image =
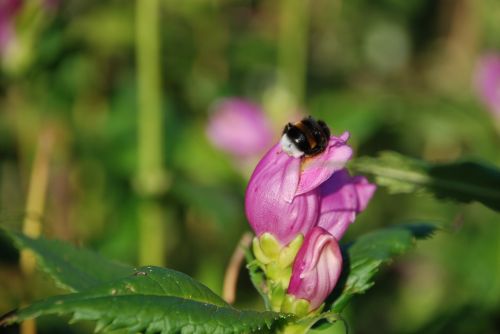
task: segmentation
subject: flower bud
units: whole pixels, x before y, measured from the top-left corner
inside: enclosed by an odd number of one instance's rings
[[[267,293],[272,309],[276,311],[280,311],[285,297],[286,290],[290,281],[293,263],[303,241],[303,236],[301,233],[287,245],[283,247],[274,236],[269,233],[265,233],[258,237],[254,237],[252,245],[252,250],[255,257],[255,262],[264,273],[266,277],[267,287]]]
[[[348,227],[355,219],[357,214],[364,210],[376,190],[376,185],[369,183],[366,178],[361,176],[351,177],[346,169],[344,169],[334,173],[326,182],[321,185],[320,190],[321,203],[320,208],[320,215],[318,225],[326,230],[338,240],[340,240]]]
[[[323,302],[333,290],[339,278],[342,268],[342,255],[337,240],[329,233],[321,227],[315,227],[307,234],[294,262],[292,269],[292,274],[287,293],[297,299],[302,299],[309,302],[309,312],[316,310]]]
[[[275,145],[262,159],[254,170],[247,188],[245,199],[245,211],[249,222],[257,236],[267,232],[273,235],[282,245],[286,245],[299,234],[305,235],[313,227],[317,224],[320,210],[319,186],[328,179],[336,171],[342,169],[353,152],[346,143],[349,134],[345,133],[340,137],[331,137],[325,151],[312,157],[296,158],[287,154],[282,148],[280,144]]]

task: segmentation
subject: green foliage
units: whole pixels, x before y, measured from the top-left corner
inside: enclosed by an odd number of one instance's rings
[[[395,152],[384,152],[377,158],[360,158],[351,165],[356,171],[374,175],[378,184],[388,187],[392,193],[405,193],[419,191],[424,191],[434,194],[437,198],[449,199],[466,203],[477,201],[496,211],[500,211],[500,170],[491,166],[476,162],[467,161],[443,164],[433,164],[403,156]]]
[[[478,84],[478,67],[484,55],[497,55],[500,43],[500,1],[367,0],[310,2],[304,14],[309,18],[297,26],[284,15],[296,1],[159,1],[161,20],[157,50],[161,53],[159,70],[153,75],[161,76],[163,143],[163,166],[173,182],[167,193],[152,200],[160,203],[169,231],[165,233],[167,264],[187,270],[217,290],[236,239],[246,228],[242,207],[244,190],[253,162],[216,150],[207,139],[205,128],[216,99],[238,96],[261,104],[278,138],[284,123],[300,117],[296,112],[309,113],[327,123],[335,136],[347,130],[352,134],[349,143],[359,156],[374,156],[382,150],[396,151],[432,161],[453,161],[456,157],[475,156],[500,166],[500,123]],[[19,227],[17,218],[26,212],[43,218],[44,229],[80,242],[127,264],[136,261],[142,243],[146,248],[158,229],[150,229],[152,238],[138,240],[138,221],[144,211],[135,174],[142,159],[138,147],[138,49],[136,11],[138,1],[23,1],[19,11],[10,11],[4,27],[12,38],[0,54],[0,148],[0,222]],[[500,226],[497,212],[482,205],[461,205],[435,200],[430,196],[391,196],[381,190],[348,232],[351,236],[414,217],[453,223],[454,234],[442,235],[417,251],[429,255],[404,264],[412,276],[384,275],[384,280],[344,315],[355,333],[435,333],[495,333],[500,312]],[[60,247],[52,256],[39,257],[43,269],[55,277],[60,285],[78,293],[133,274],[132,266],[112,273],[112,267],[89,255],[87,265]],[[0,242],[0,313],[13,308],[21,296],[47,295],[44,280],[19,280],[19,272],[11,268],[18,259],[7,242]],[[46,189],[41,178],[29,179],[45,169],[36,162],[39,148],[44,146],[40,134],[54,132],[54,145],[45,158],[49,177]],[[286,76],[300,73],[306,95],[300,102],[286,90]],[[436,192],[427,185],[386,177],[392,188]],[[44,211],[25,209],[31,188],[43,195]],[[66,327],[38,325],[39,334],[67,332]],[[238,284],[238,295],[242,300],[251,293],[249,284]],[[494,187],[490,174],[481,172],[474,181],[484,178],[490,189]],[[262,272],[256,266],[251,274],[258,287]],[[302,48],[285,33],[290,24]],[[429,177],[426,163],[417,176]],[[288,60],[295,62],[305,62],[291,69]],[[447,167],[441,181],[451,176]],[[486,201],[497,207],[498,198]]]
[[[240,333],[270,328],[275,320],[285,317],[277,313],[269,312],[241,311],[229,306],[218,306],[213,304],[200,302],[191,299],[168,296],[138,294],[120,295],[112,295],[111,290],[107,295],[97,296],[89,295],[85,292],[49,298],[35,303],[30,306],[1,319],[0,323],[10,323],[49,314],[73,314],[72,321],[83,320],[92,320],[97,321],[96,331],[126,329],[131,333],[143,331],[147,333],[175,333],[179,332],[206,333]]]
[[[28,248],[33,251],[42,269],[48,273],[55,281],[59,287],[73,291],[82,291],[102,284],[111,280],[129,275],[133,272],[133,267],[106,259],[89,250],[76,248],[69,244],[56,240],[48,240],[41,238],[35,240],[25,236],[21,233],[0,228],[0,232],[4,232],[8,237],[12,239],[18,248]]]
[[[0,318],[0,324],[9,324],[49,314],[72,315],[73,320],[92,320],[97,321],[96,331],[123,329],[133,332],[144,331],[148,333],[157,332],[166,333],[184,331],[194,332],[237,333],[271,328],[275,321],[286,318],[286,315],[272,312],[241,311],[234,308],[205,286],[184,274],[170,269],[148,266],[135,269],[109,261],[92,252],[82,249],[77,249],[63,242],[29,238],[17,232],[5,231],[8,236],[12,238],[17,246],[28,248],[34,251],[42,266],[56,281],[60,285],[80,292],[67,295],[55,296],[34,303],[26,308],[8,313]]]
[[[62,242],[28,238],[17,232],[5,231],[18,247],[25,247],[34,251],[42,267],[61,285],[80,292],[67,295],[55,296],[34,303],[26,308],[6,314],[0,320],[0,324],[8,324],[35,317],[52,314],[71,314],[73,320],[93,320],[97,322],[96,331],[126,329],[131,332],[145,331],[166,333],[184,331],[230,333],[246,332],[270,328],[281,320],[285,320],[288,315],[273,312],[239,311],[231,306],[205,286],[184,274],[170,269],[148,266],[135,269],[106,260],[89,251],[75,248]],[[415,223],[381,230],[363,236],[347,247],[344,273],[347,278],[340,295],[332,305],[331,312],[340,313],[353,295],[362,293],[373,285],[373,277],[381,265],[390,261],[395,256],[402,254],[411,248],[415,240],[430,236],[435,229],[432,225]],[[266,295],[262,289],[264,277],[255,265],[251,253],[246,253],[252,280],[262,295]],[[318,320],[311,319],[309,326]]]
[[[182,273],[177,271],[165,268],[150,266],[136,268],[131,275],[102,284],[92,289],[85,290],[86,297],[93,296],[104,296],[109,294],[116,295],[138,294],[147,295],[165,295],[194,300],[200,302],[213,304],[217,306],[229,306],[226,302],[201,283]]]
[[[334,302],[331,308],[332,312],[341,312],[348,302],[354,295],[363,293],[374,285],[373,277],[382,265],[391,261],[394,257],[402,254],[411,249],[417,239],[424,239],[430,236],[437,227],[425,223],[404,225],[379,230],[362,236],[346,247],[343,276],[347,277],[340,295]]]

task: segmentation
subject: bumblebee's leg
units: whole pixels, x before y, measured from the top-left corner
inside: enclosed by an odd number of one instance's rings
[[[330,135],[330,131],[328,127],[325,122],[321,121],[323,120],[318,120],[318,124],[324,132],[327,138],[329,139]]]
[[[293,126],[291,123],[287,123],[284,128],[284,129],[282,133],[283,134],[287,133]]]

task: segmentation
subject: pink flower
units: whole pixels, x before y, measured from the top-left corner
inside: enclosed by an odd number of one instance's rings
[[[298,299],[304,299],[309,301],[309,312],[318,308],[333,290],[339,278],[342,268],[342,255],[337,240],[329,233],[324,229],[320,227],[314,227],[306,236],[304,241],[296,257],[293,265],[291,278],[287,293]]]
[[[0,55],[5,54],[12,43],[15,39],[14,24],[14,19],[20,9],[22,5],[22,0],[0,0]]]
[[[20,0],[3,0],[1,1],[0,2],[0,19],[9,19],[15,16],[21,7],[24,1]]]
[[[481,99],[495,117],[500,118],[500,54],[489,54],[479,60],[475,73],[475,85]]]
[[[261,160],[253,172],[246,191],[245,202],[246,217],[257,236],[252,243],[255,257],[264,272],[271,287],[269,297],[273,310],[292,313],[303,316],[317,309],[332,291],[339,278],[342,267],[342,257],[338,242],[348,227],[355,219],[357,214],[364,210],[374,193],[376,187],[361,176],[351,177],[344,166],[351,157],[353,150],[346,144],[350,134],[346,132],[339,137],[329,136],[329,130],[324,123],[310,118],[306,118],[299,122],[287,125],[279,144],[275,145]]]
[[[340,240],[348,227],[355,219],[356,215],[365,209],[376,189],[376,185],[369,183],[365,177],[361,176],[351,177],[345,168],[333,174],[320,188],[320,194],[321,198],[320,211],[318,226],[324,228],[338,240]]]
[[[284,247],[300,233],[306,235],[318,222],[320,211],[320,198],[319,187],[335,172],[343,168],[352,155],[352,150],[346,143],[349,137],[347,132],[339,137],[331,136],[325,151],[312,157],[300,158],[295,158],[284,152],[280,144],[275,145],[261,160],[252,174],[246,191],[245,202],[245,208],[247,219],[258,237],[266,232],[271,233]]]
[[[214,146],[220,149],[238,157],[250,157],[258,154],[270,147],[273,139],[271,128],[261,109],[256,105],[242,99],[234,98],[230,98],[222,101],[216,104],[213,110],[207,129],[207,136]]]

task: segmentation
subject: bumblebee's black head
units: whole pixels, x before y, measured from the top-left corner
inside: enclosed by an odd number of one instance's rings
[[[298,158],[304,155],[307,156],[313,156],[322,152],[326,149],[330,136],[330,131],[327,125],[321,120],[316,121],[315,119],[309,116],[294,124],[289,123],[284,127],[281,143],[283,150],[292,156]]]

